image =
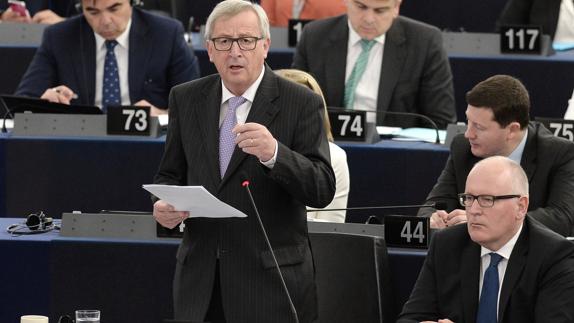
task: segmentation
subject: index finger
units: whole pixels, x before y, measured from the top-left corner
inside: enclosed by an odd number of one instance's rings
[[[237,124],[232,130],[233,133],[238,134],[236,133],[241,133],[249,131],[253,131],[258,130],[261,126],[260,124],[256,123],[245,123],[243,124]]]

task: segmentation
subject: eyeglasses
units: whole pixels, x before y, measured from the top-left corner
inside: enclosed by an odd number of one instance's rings
[[[475,195],[463,193],[458,195],[460,204],[465,207],[471,207],[476,199],[481,207],[489,208],[493,206],[496,200],[508,199],[521,197],[521,195],[501,195],[497,196],[491,195]]]
[[[254,50],[258,41],[263,39],[263,37],[242,37],[238,38],[220,37],[210,39],[213,43],[216,50],[221,51],[227,51],[231,50],[234,42],[236,42],[241,50]]]

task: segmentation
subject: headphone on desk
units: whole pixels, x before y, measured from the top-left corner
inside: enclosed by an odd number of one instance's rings
[[[39,211],[39,212],[28,215],[25,222],[11,225],[7,227],[7,232],[11,234],[16,235],[34,234],[48,232],[59,227],[55,225],[54,220],[50,217],[46,216],[43,211]]]
[[[143,0],[130,0],[130,5],[133,7],[142,7],[144,4]],[[76,0],[76,2],[74,6],[75,7],[77,12],[80,13],[82,13],[82,0]]]

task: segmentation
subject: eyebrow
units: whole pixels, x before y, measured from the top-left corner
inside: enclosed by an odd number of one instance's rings
[[[117,2],[101,10],[112,10],[115,9],[123,4],[121,2]],[[99,9],[92,6],[87,6],[86,9],[88,11],[102,11]]]

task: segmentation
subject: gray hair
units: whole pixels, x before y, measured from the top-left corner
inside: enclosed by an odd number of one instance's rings
[[[268,17],[263,9],[260,5],[243,0],[225,0],[216,5],[216,6],[207,19],[205,33],[205,40],[211,40],[214,25],[217,20],[222,17],[232,17],[246,10],[252,10],[258,16],[261,35],[264,39],[270,39],[270,30]]]

